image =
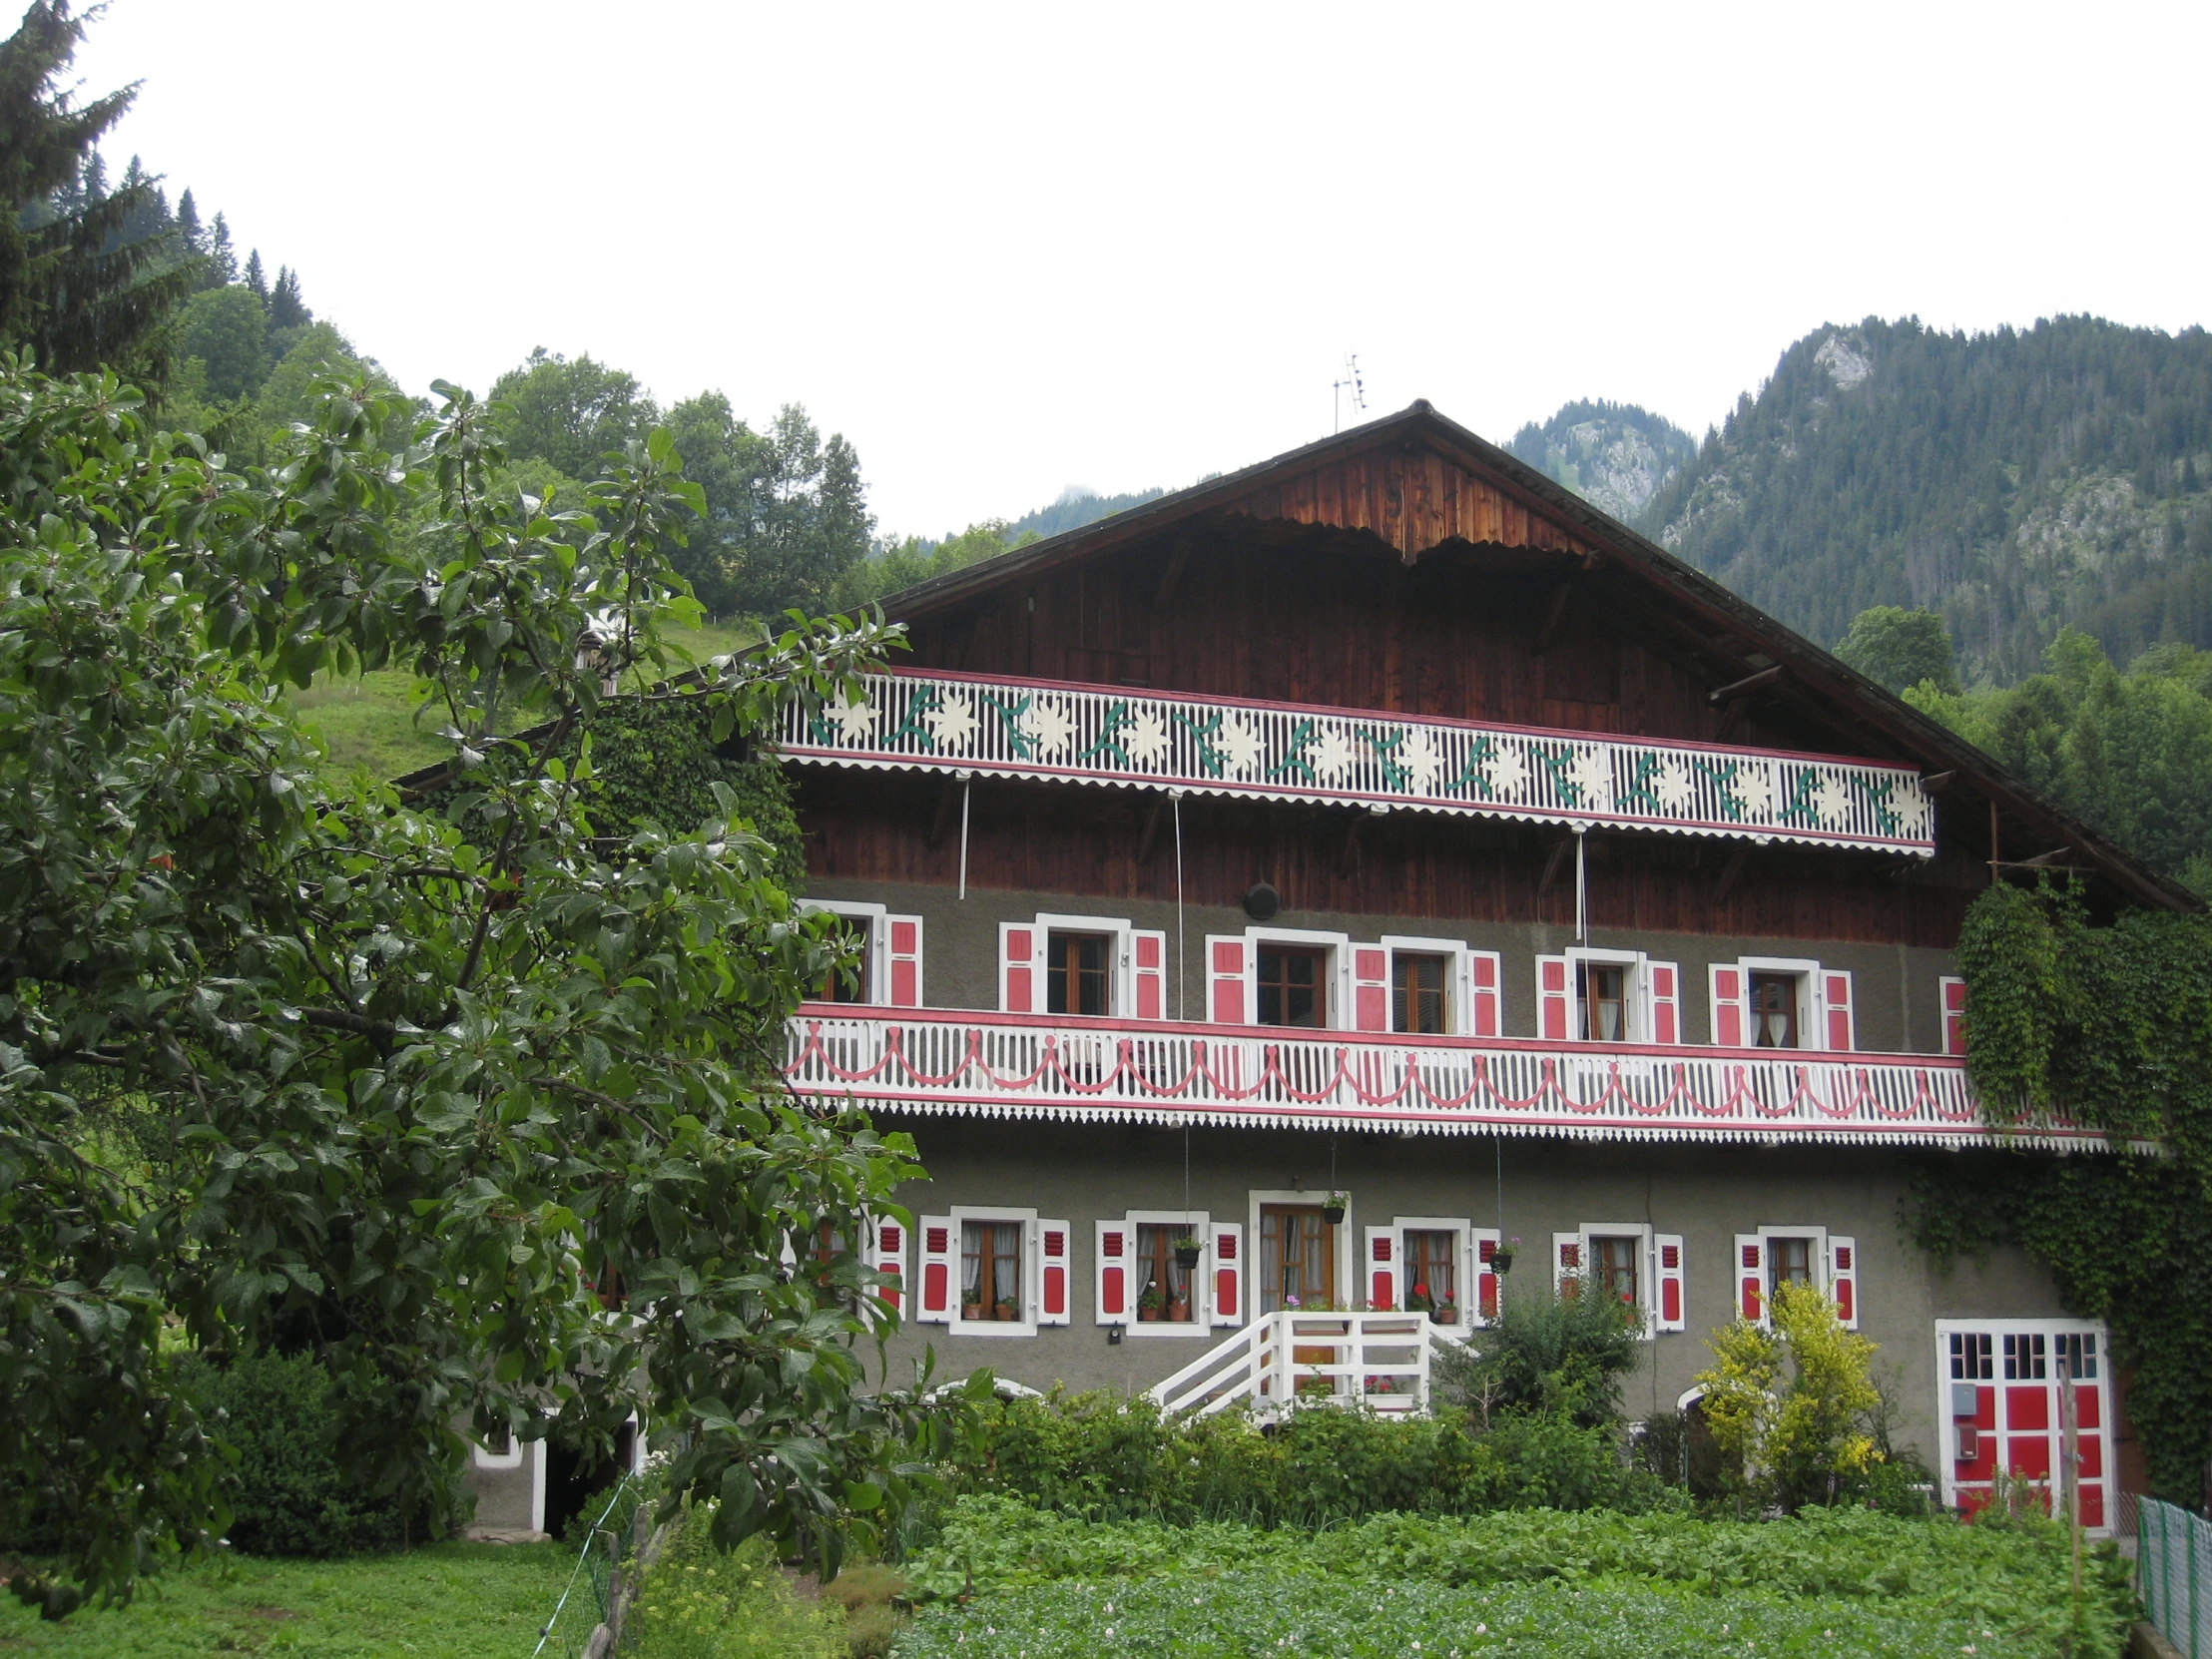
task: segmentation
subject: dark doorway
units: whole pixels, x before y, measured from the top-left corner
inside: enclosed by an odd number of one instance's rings
[[[593,1504],[594,1495],[610,1492],[623,1473],[635,1466],[636,1424],[625,1423],[616,1433],[613,1456],[587,1459],[585,1453],[552,1439],[547,1442],[547,1473],[544,1530],[555,1539],[565,1538],[571,1522],[589,1506],[586,1523],[596,1520],[607,1499],[601,1494]]]

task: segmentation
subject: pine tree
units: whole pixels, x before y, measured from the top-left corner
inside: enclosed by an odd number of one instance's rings
[[[165,324],[191,288],[192,276],[169,232],[132,243],[122,236],[127,225],[150,209],[155,187],[144,176],[109,194],[96,146],[136,98],[134,85],[79,106],[60,82],[83,36],[84,22],[70,15],[67,0],[34,0],[15,34],[0,43],[0,191],[10,212],[0,211],[0,338],[28,347],[43,367],[71,372],[104,363],[150,368]]]
[[[205,255],[204,234],[194,195],[188,187],[182,194],[177,205],[176,220],[178,231],[186,247],[195,258]]]
[[[258,248],[250,252],[243,278],[245,282],[266,305],[270,298],[270,288]]]
[[[239,280],[239,268],[225,215],[218,212],[208,233],[201,287],[227,286]]]
[[[299,281],[295,273],[289,267],[281,267],[268,302],[272,330],[291,329],[302,326],[312,319],[312,311],[303,304]]]

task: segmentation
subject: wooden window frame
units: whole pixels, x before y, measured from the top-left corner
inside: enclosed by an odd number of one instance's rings
[[[1107,1010],[1103,1016],[1061,1015],[1051,1017],[1077,1019],[1093,1017],[1128,1018],[1134,1015],[1134,945],[1136,929],[1130,917],[1039,912],[1022,924],[1036,927],[1039,950],[1036,994],[1039,1011],[1049,1007],[1050,940],[1054,934],[1099,935],[1107,940]]]
[[[1040,1214],[1035,1207],[953,1205],[947,1211],[952,1232],[951,1279],[947,1304],[947,1326],[951,1335],[994,1337],[1035,1337],[1038,1329],[1038,1269],[1036,1235]],[[970,1223],[1018,1224],[1021,1229],[1021,1293],[1017,1306],[1021,1317],[1016,1321],[970,1320],[962,1317],[962,1262],[965,1252],[965,1228]]]
[[[1062,1017],[1115,1017],[1119,933],[1055,928],[1044,932],[1046,959],[1044,972],[1045,1012]],[[1096,973],[1101,992],[1099,1009],[1087,1011],[1077,1006],[1054,1011],[1049,1007],[1056,974],[1063,977],[1075,994],[1070,1000],[1081,1003],[1081,978],[1089,976],[1090,970],[1059,960],[1063,946],[1096,944],[1101,958]]]
[[[1743,992],[1747,1039],[1756,1036],[1751,998],[1751,976],[1795,976],[1797,983],[1797,1052],[1818,1052],[1827,1049],[1825,1011],[1820,992],[1821,962],[1815,959],[1743,956],[1734,963],[1744,974]]]
[[[1126,1227],[1129,1271],[1128,1308],[1125,1335],[1133,1339],[1209,1337],[1213,1336],[1214,1295],[1214,1260],[1211,1216],[1205,1212],[1132,1210],[1115,1219]],[[1187,1230],[1201,1241],[1202,1253],[1199,1264],[1191,1270],[1193,1289],[1191,1321],[1180,1323],[1163,1320],[1146,1322],[1139,1319],[1136,1304],[1143,1289],[1142,1258],[1138,1253],[1139,1227],[1164,1227]]]
[[[1579,1238],[1580,1277],[1584,1285],[1592,1283],[1594,1258],[1593,1243],[1600,1239],[1636,1239],[1639,1243],[1636,1309],[1640,1317],[1638,1336],[1644,1340],[1654,1340],[1658,1334],[1656,1231],[1653,1223],[1584,1223],[1576,1230]],[[1564,1276],[1557,1266],[1557,1249],[1553,1250],[1555,1292]]]
[[[1262,1218],[1263,1208],[1279,1205],[1323,1207],[1330,1190],[1325,1186],[1317,1190],[1251,1190],[1248,1194],[1248,1211],[1245,1249],[1247,1256],[1244,1290],[1248,1310],[1245,1324],[1261,1318],[1266,1294],[1264,1270],[1265,1251]],[[1358,1244],[1361,1234],[1349,1191],[1346,1220],[1335,1227],[1332,1276],[1339,1290],[1338,1301],[1347,1300],[1344,1288],[1355,1284],[1359,1273]]]
[[[1261,1026],[1259,978],[1261,950],[1273,947],[1320,948],[1324,965],[1319,986],[1324,997],[1321,1024],[1310,1027],[1269,1027],[1282,1030],[1347,1030],[1354,1026],[1350,978],[1352,942],[1349,933],[1272,927],[1251,927],[1246,930],[1246,1006],[1250,1025]]]
[[[1571,1042],[1603,1042],[1587,1035],[1588,1021],[1582,988],[1586,968],[1593,966],[1623,969],[1624,1031],[1619,1045],[1646,1044],[1652,1042],[1647,965],[1649,958],[1645,952],[1570,946],[1563,952],[1567,965]]]

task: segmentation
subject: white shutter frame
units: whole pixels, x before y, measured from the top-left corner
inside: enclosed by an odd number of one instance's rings
[[[923,981],[923,918],[918,915],[886,914],[881,918],[885,933],[888,970],[883,1001],[892,1006],[919,1007],[926,1005]]]
[[[1352,978],[1350,1027],[1364,1032],[1387,1032],[1391,1027],[1389,968],[1391,951],[1382,944],[1355,943],[1348,947]]]
[[[1653,1234],[1654,1284],[1653,1312],[1656,1329],[1661,1332],[1687,1331],[1686,1270],[1686,1249],[1681,1235]]]
[[[1840,1322],[1848,1329],[1858,1330],[1860,1322],[1858,1286],[1859,1261],[1855,1237],[1830,1235],[1827,1240],[1830,1297],[1837,1303]]]
[[[1946,975],[1938,977],[1938,1052],[1952,1056],[1963,1056],[1966,1052],[1964,1019],[1966,986],[1963,977]]]
[[[1574,1039],[1574,976],[1572,963],[1566,955],[1536,956],[1537,991],[1537,1038],[1547,1041],[1567,1041]]]
[[[919,1266],[913,1318],[918,1322],[950,1324],[956,1309],[959,1288],[956,1282],[960,1238],[950,1215],[924,1215],[916,1218]]]
[[[1207,935],[1206,940],[1206,1019],[1214,1024],[1256,1024],[1250,966],[1254,955],[1249,939],[1242,935]]]
[[[1133,929],[1129,935],[1132,966],[1130,975],[1133,992],[1126,1016],[1142,1020],[1163,1021],[1167,1019],[1167,951],[1165,930]]]
[[[1502,1291],[1501,1278],[1495,1269],[1494,1256],[1502,1241],[1501,1231],[1496,1229],[1471,1228],[1468,1233],[1468,1270],[1464,1282],[1468,1289],[1462,1296],[1463,1318],[1469,1328],[1484,1328],[1493,1322]]]
[[[1771,1328],[1767,1281],[1767,1244],[1764,1235],[1736,1235],[1731,1277],[1732,1295],[1738,1317],[1763,1328]]]
[[[1208,1306],[1211,1324],[1215,1326],[1242,1326],[1247,1320],[1245,1295],[1244,1226],[1240,1223],[1214,1221],[1209,1226],[1206,1264],[1209,1271]]]
[[[1097,1220],[1094,1227],[1094,1320],[1100,1326],[1127,1326],[1134,1322],[1135,1291],[1130,1282],[1135,1256],[1134,1246],[1135,1228],[1122,1217]]]
[[[1365,1228],[1362,1278],[1356,1295],[1376,1312],[1397,1312],[1402,1304],[1403,1292],[1400,1256],[1402,1244],[1394,1225]]]
[[[911,1313],[906,1266],[906,1245],[909,1228],[906,1222],[895,1216],[869,1217],[869,1242],[868,1265],[891,1282],[876,1286],[874,1293],[888,1310],[905,1318]]]
[[[1647,987],[1645,1003],[1648,1014],[1648,1030],[1642,1040],[1659,1045],[1676,1045],[1684,1041],[1681,1014],[1681,976],[1678,963],[1646,960],[1641,964]]]
[[[1850,1052],[1856,1048],[1856,1032],[1852,973],[1848,971],[1823,967],[1815,974],[1819,991],[1816,1000],[1820,1018],[1820,1047],[1831,1051]]]
[[[1042,1219],[1030,1224],[1038,1237],[1037,1266],[1038,1292],[1033,1308],[1033,1318],[1039,1326],[1068,1326],[1072,1319],[1072,1228],[1067,1220]]]
[[[1045,1009],[1043,930],[1032,921],[1002,921],[999,925],[998,978],[1000,1011],[1010,1013],[1042,1013]]]
[[[1555,1296],[1562,1294],[1565,1283],[1570,1277],[1580,1279],[1587,1275],[1586,1249],[1582,1234],[1577,1232],[1554,1232],[1551,1255]]]
[[[1734,961],[1709,963],[1710,1039],[1715,1046],[1742,1047],[1750,1045],[1748,1002],[1748,972]]]

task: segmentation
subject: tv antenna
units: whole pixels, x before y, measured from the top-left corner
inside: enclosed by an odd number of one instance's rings
[[[1355,353],[1346,356],[1343,377],[1333,382],[1333,431],[1341,431],[1343,410],[1348,392],[1356,419],[1366,411],[1364,385]]]

